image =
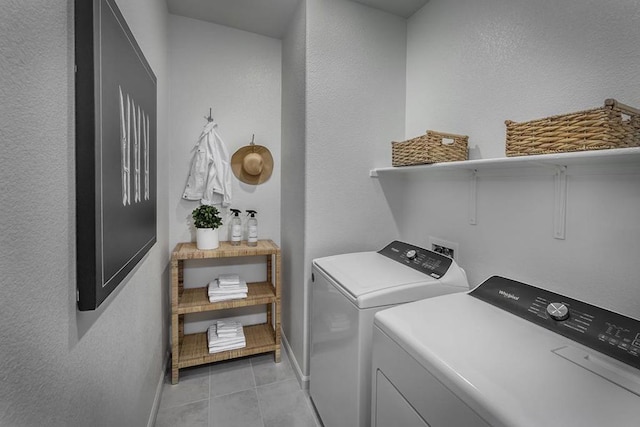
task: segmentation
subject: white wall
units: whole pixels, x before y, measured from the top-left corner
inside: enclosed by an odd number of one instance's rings
[[[171,249],[179,242],[195,241],[195,231],[190,225],[191,211],[201,203],[182,199],[194,149],[211,107],[213,117],[218,126],[217,130],[228,149],[230,157],[238,148],[249,144],[254,133],[256,144],[266,146],[274,158],[274,168],[269,180],[257,186],[243,183],[232,175],[232,207],[242,210],[243,224],[246,224],[246,209],[258,210],[259,239],[270,239],[280,245],[281,105],[281,41],[267,37],[199,20],[170,15],[169,26],[170,98],[169,134],[170,168],[166,171],[170,181],[169,197],[170,237]],[[223,262],[198,261],[188,262],[184,278],[185,287],[201,287],[219,274],[231,272],[239,273],[246,281],[261,281],[266,279],[265,265],[254,257],[241,260],[231,260]],[[263,308],[245,309],[186,316],[185,333],[204,331],[214,318],[223,317],[235,318],[246,324],[264,323],[267,313]],[[222,209],[223,226],[219,230],[221,240],[228,240],[229,210]]]
[[[254,133],[256,144],[266,146],[274,157],[274,169],[270,179],[265,183],[257,186],[241,183],[236,177],[232,177],[232,207],[242,210],[243,219],[247,219],[245,209],[258,210],[259,238],[272,239],[279,244],[280,228],[281,62],[281,44],[279,40],[199,20],[170,15],[170,35],[169,39],[171,78],[170,132],[169,137],[171,159],[168,174],[170,178],[170,214],[172,247],[179,242],[195,240],[195,234],[187,223],[193,210],[200,202],[182,199],[193,151],[211,107],[213,117],[218,126],[217,130],[228,149],[230,156],[239,148],[249,144]],[[223,213],[223,226],[220,230],[220,239],[228,240],[226,208]]]
[[[370,167],[386,165],[390,163],[390,141],[403,138],[406,47],[406,20],[350,1],[326,0],[307,0],[307,76],[306,163],[305,278],[309,290],[311,262],[314,258],[340,253],[379,249],[398,235],[391,211],[377,182],[367,177]],[[299,363],[301,359],[304,372],[308,375],[308,355],[295,354]]]
[[[625,103],[639,105],[640,82],[635,77],[638,60],[638,0],[617,0],[605,2],[572,0],[559,2],[552,0],[482,0],[471,2],[460,0],[433,0],[410,18],[408,27],[406,136],[411,137],[432,129],[470,135],[471,156],[475,158],[504,157],[505,120],[523,121],[601,106],[606,98],[614,98]]]
[[[0,16],[0,135],[2,150],[0,157],[0,178],[3,200],[0,206],[0,322],[0,426],[145,426],[150,415],[167,348],[167,263],[168,259],[167,180],[160,174],[158,182],[158,242],[122,286],[93,313],[77,313],[75,299],[75,210],[73,1],[22,1],[3,2],[3,12]],[[166,5],[158,0],[118,0],[121,9],[158,79],[158,170],[167,170],[167,118]]]
[[[282,41],[282,154],[281,158],[282,170],[281,219],[282,254],[282,285],[282,323],[283,335],[291,347],[294,354],[301,360],[304,353],[305,324],[304,320],[306,295],[305,284],[305,164],[306,77],[306,1],[300,1]],[[299,365],[296,370],[300,372]]]
[[[597,107],[609,96],[636,107],[640,106],[640,82],[636,76],[640,63],[640,1],[587,2],[580,0],[555,1],[457,0],[432,0],[408,21],[406,137],[434,129],[470,135],[471,158],[504,157],[505,119],[520,121]],[[468,225],[468,177],[458,174],[439,175],[418,173],[379,180],[392,201],[394,216],[403,239],[426,246],[429,235],[460,243],[460,263],[467,270],[472,286],[493,274],[501,274],[593,302],[639,317],[640,247],[640,175],[636,168],[618,167],[599,169],[570,166],[568,172],[567,240],[553,239],[553,171],[480,172],[478,183],[478,225]]]

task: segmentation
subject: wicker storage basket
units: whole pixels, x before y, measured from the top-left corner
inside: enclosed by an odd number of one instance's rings
[[[620,103],[613,99],[607,99],[601,108],[554,116],[527,122],[517,123],[506,120],[506,156],[517,156],[577,151],[635,147],[640,146],[640,110]]]
[[[427,130],[426,134],[406,141],[398,142],[392,142],[392,166],[403,166],[453,161],[460,161],[467,160],[468,156],[468,136],[445,133]],[[450,143],[446,140],[453,140]]]

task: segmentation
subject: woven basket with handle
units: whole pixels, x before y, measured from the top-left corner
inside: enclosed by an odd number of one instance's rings
[[[467,160],[468,156],[468,136],[440,132],[427,130],[425,134],[409,140],[400,142],[392,142],[392,166],[403,166]]]
[[[506,156],[517,156],[577,151],[635,147],[640,146],[640,110],[618,102],[613,99],[607,99],[601,108],[554,116],[532,121],[517,123],[509,120],[505,121],[506,127]]]

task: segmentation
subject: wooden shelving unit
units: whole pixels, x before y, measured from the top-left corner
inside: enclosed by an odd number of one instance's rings
[[[239,246],[234,246],[227,242],[220,242],[220,247],[214,250],[197,250],[195,242],[179,243],[173,251],[171,261],[172,384],[179,383],[179,369],[229,359],[262,353],[273,352],[276,363],[280,362],[280,346],[281,340],[280,325],[281,311],[280,307],[281,299],[281,256],[280,249],[272,240],[259,240],[257,246],[249,247],[244,240]],[[248,283],[248,294],[247,298],[210,303],[208,298],[207,287],[184,289],[183,277],[185,261],[197,259],[211,259],[262,256],[266,259],[267,281],[263,282]],[[184,314],[213,311],[266,304],[267,319],[265,324],[245,326],[244,331],[247,344],[245,348],[210,354],[208,349],[206,332],[184,335]]]

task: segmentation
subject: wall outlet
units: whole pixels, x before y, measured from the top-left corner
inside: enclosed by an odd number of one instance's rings
[[[433,251],[449,257],[457,261],[458,261],[459,252],[458,249],[458,243],[448,241],[430,236],[429,237],[429,242],[431,250]]]

